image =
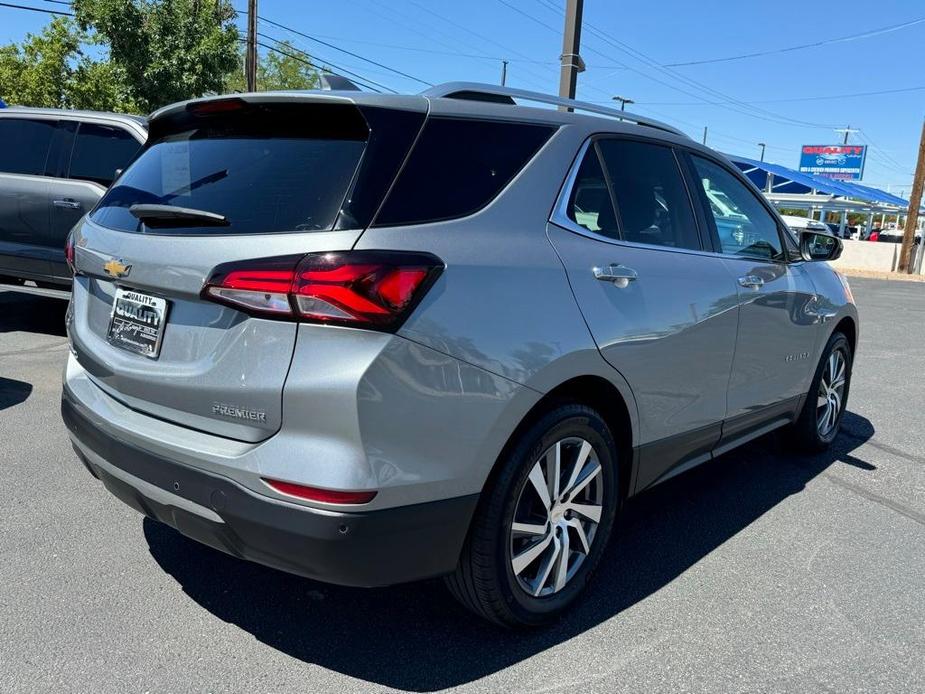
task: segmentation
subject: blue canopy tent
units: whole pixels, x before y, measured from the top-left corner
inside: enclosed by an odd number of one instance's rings
[[[776,164],[759,161],[737,155],[725,155],[758,187],[765,192],[797,195],[819,193],[857,200],[861,202],[904,208],[908,207],[908,201],[884,191],[854,183],[832,179],[816,175],[805,173]],[[773,176],[770,187],[768,179]]]
[[[837,180],[802,172],[783,166],[736,155],[726,155],[764,194],[772,204],[780,208],[808,209],[811,217],[818,210],[822,220],[827,212],[839,212],[842,231],[847,224],[847,213],[864,213],[867,217],[867,229],[874,227],[874,215],[895,215],[899,217],[907,212],[909,204],[907,200],[879,189],[847,181]]]

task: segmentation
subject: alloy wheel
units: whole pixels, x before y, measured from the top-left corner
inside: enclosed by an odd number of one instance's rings
[[[593,446],[580,437],[569,437],[558,441],[547,449],[534,464],[520,491],[515,508],[510,535],[511,567],[520,587],[532,597],[543,597],[560,592],[575,575],[588,556],[603,512],[604,490],[601,465]]]
[[[819,435],[823,438],[828,437],[837,425],[844,401],[844,392],[847,374],[847,361],[845,353],[840,349],[834,349],[828,357],[820,382],[817,397],[817,428]]]

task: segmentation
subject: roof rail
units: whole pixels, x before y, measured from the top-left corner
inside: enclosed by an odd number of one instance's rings
[[[434,86],[422,92],[421,96],[439,98],[456,98],[516,104],[514,99],[567,107],[573,110],[587,112],[658,129],[686,137],[686,134],[674,127],[655,119],[629,112],[576,100],[542,93],[502,86],[470,82],[449,82]]]

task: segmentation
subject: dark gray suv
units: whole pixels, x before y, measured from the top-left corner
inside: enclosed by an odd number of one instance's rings
[[[42,285],[66,288],[72,279],[65,258],[65,242],[68,232],[96,203],[114,179],[116,171],[125,167],[140,149],[146,138],[146,121],[140,117],[106,113],[12,107],[0,110],[0,282],[19,284],[30,279]]]
[[[74,283],[68,325],[73,350],[66,367],[62,411],[76,451],[93,475],[132,507],[214,548],[280,569],[339,584],[373,587],[445,574],[452,592],[472,610],[503,625],[536,624],[558,615],[579,596],[599,559],[625,499],[776,428],[789,427],[791,439],[816,450],[833,442],[846,407],[858,316],[846,281],[824,261],[837,256],[842,243],[824,231],[793,233],[734,165],[666,125],[626,113],[522,91],[475,84],[449,84],[412,97],[345,92],[259,93],[178,103],[152,114],[146,148],[73,233]],[[514,100],[568,106],[577,112],[527,107]]]

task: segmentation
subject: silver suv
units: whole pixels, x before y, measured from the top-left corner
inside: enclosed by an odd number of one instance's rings
[[[169,106],[153,114],[146,148],[74,233],[68,251],[76,273],[68,321],[72,352],[66,367],[62,411],[78,456],[109,490],[137,510],[223,552],[320,580],[355,586],[378,586],[444,575],[453,594],[474,611],[504,626],[540,624],[565,610],[587,585],[626,498],[771,430],[786,426],[803,446],[821,450],[835,438],[846,406],[858,318],[847,283],[824,260],[838,257],[840,241],[821,231],[794,235],[746,178],[723,158],[658,121],[528,92],[455,82],[412,97],[347,92],[265,93],[203,99]],[[559,110],[524,106],[525,102],[559,105]]]

